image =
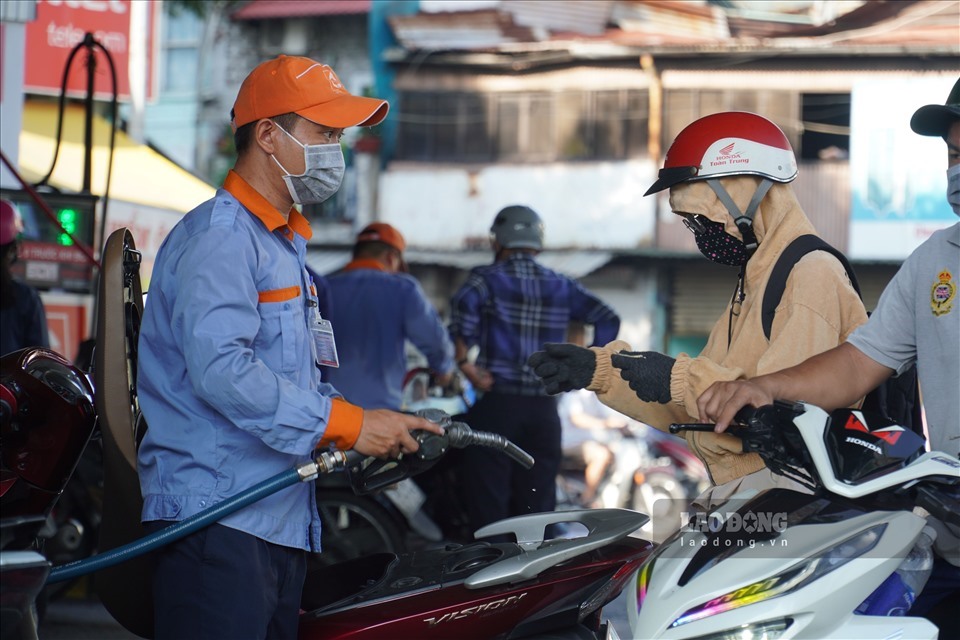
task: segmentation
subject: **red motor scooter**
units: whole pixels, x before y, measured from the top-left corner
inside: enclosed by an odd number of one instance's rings
[[[602,619],[602,607],[617,597],[652,550],[652,543],[628,536],[646,521],[646,516],[629,510],[601,509],[535,514],[508,519],[479,530],[477,536],[515,533],[519,543],[479,542],[399,555],[377,554],[326,567],[308,575],[303,597],[299,639],[304,640],[412,638],[420,639],[483,638],[597,639],[618,637],[612,625]],[[588,532],[581,538],[544,540],[543,531],[551,524],[575,522],[585,526]]]
[[[381,553],[317,568],[306,576],[299,636],[301,640],[412,638],[423,640],[458,638],[617,638],[614,628],[602,619],[602,607],[617,597],[653,549],[653,543],[631,536],[649,519],[646,515],[626,509],[596,509],[529,514],[500,521],[477,530],[478,541],[403,554]],[[445,427],[446,435],[419,433],[420,451],[397,462],[368,459],[347,469],[351,484],[358,495],[377,490],[427,469],[451,448],[479,445],[498,449],[528,467],[534,460],[500,435],[474,431],[438,410],[426,410],[420,413]],[[552,526],[563,522],[575,537],[547,538]],[[513,535],[517,542],[485,542],[482,537]]]
[[[51,563],[43,554],[41,530],[66,485],[97,425],[92,386],[86,375],[57,353],[40,347],[13,352],[0,359],[0,510],[0,638],[35,638],[37,633],[35,602],[51,570]]]

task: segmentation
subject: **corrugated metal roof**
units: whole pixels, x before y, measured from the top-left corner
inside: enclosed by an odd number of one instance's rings
[[[797,48],[849,46],[908,46],[912,48],[939,45],[960,52],[960,0],[950,1],[938,0],[894,3],[872,2],[836,20],[833,26],[797,30],[780,39],[781,45]]]
[[[587,35],[601,34],[605,31],[615,4],[612,0],[567,0],[563,2],[545,2],[541,0],[512,0],[501,4],[502,10],[512,15],[514,22],[518,25],[529,27],[534,31],[575,32]]]
[[[734,52],[754,53],[763,51],[812,53],[841,48],[847,53],[891,53],[902,52],[960,53],[960,0],[904,0],[900,2],[868,2],[819,24],[813,15],[748,11],[736,8],[725,11],[720,6],[674,0],[619,0],[611,2],[550,2],[530,0],[514,0],[494,10],[452,12],[396,17],[389,19],[400,44],[408,51],[494,51],[513,54],[563,50],[576,57],[622,57],[630,47],[659,55]],[[607,23],[603,30],[595,28],[603,15]],[[422,64],[442,64],[431,58],[417,61]],[[579,15],[588,16],[581,25],[575,24]],[[504,65],[502,60],[490,60],[491,66]]]
[[[388,21],[397,39],[404,48],[411,50],[466,50],[491,49],[507,43],[532,41],[536,39],[529,28],[516,26],[510,14],[495,10],[476,10],[459,12],[425,13],[406,16],[395,15],[388,17]]]
[[[707,40],[714,41],[727,39],[730,35],[725,13],[718,8],[691,2],[665,1],[629,2],[621,2],[616,5],[611,16],[612,30],[638,35],[643,34],[654,42],[660,43],[666,41],[695,43]]]
[[[233,20],[251,20],[338,15],[351,15],[368,14],[370,10],[371,0],[252,0],[231,14]]]
[[[689,44],[715,41],[728,35],[722,13],[689,2],[667,1],[637,3],[605,1],[567,2],[513,0],[502,4],[500,10],[492,9],[394,16],[387,18],[397,39],[405,49],[413,51],[442,51],[495,50],[516,52],[523,50],[567,50],[572,42],[587,42],[598,46],[608,45],[618,32],[629,32],[610,24],[629,25],[637,36],[644,36],[658,44],[666,41]]]

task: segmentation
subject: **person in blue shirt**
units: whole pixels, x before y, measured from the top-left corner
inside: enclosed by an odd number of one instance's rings
[[[358,235],[354,244],[352,261],[327,279],[332,308],[330,319],[338,337],[339,368],[326,368],[325,378],[354,403],[365,408],[385,408],[397,410],[401,408],[403,381],[408,368],[404,342],[409,340],[426,359],[440,385],[448,385],[454,369],[453,346],[434,306],[428,299],[416,279],[406,273],[403,256],[407,244],[401,233],[391,225],[377,222],[367,225]]]
[[[304,265],[311,228],[294,204],[320,203],[339,189],[344,163],[339,141],[345,126],[373,126],[384,119],[389,106],[382,100],[350,95],[330,67],[303,57],[280,56],[258,65],[242,83],[232,113],[238,159],[221,190],[190,212],[170,232],[157,254],[139,339],[138,398],[149,427],[138,450],[138,470],[143,498],[142,520],[152,532],[206,510],[224,500],[308,461],[314,449],[330,444],[386,459],[419,449],[410,430],[442,431],[425,419],[386,410],[365,410],[346,401],[334,387],[321,381],[317,364],[332,356],[335,339],[318,312],[317,294]],[[296,638],[307,551],[320,552],[321,530],[313,484],[298,482],[156,552],[154,581],[155,639]]]
[[[514,205],[502,209],[495,218],[491,230],[495,263],[473,269],[465,282],[452,298],[450,332],[454,340],[458,366],[481,396],[468,412],[466,420],[473,428],[502,434],[532,455],[536,461],[532,469],[524,470],[502,454],[477,448],[464,450],[460,468],[464,503],[471,526],[476,528],[510,516],[554,510],[556,503],[555,483],[561,457],[561,427],[556,398],[547,394],[541,381],[526,360],[546,343],[564,341],[571,321],[594,326],[594,344],[604,344],[616,338],[621,321],[615,311],[573,279],[546,268],[535,259],[543,247],[544,227],[539,215],[528,206]],[[468,351],[477,347],[476,361],[469,361]]]
[[[19,236],[22,229],[22,219],[13,202],[7,199],[0,199],[0,356],[28,347],[49,347],[48,330],[44,308],[38,292],[35,288],[14,278],[10,268],[18,258]]]

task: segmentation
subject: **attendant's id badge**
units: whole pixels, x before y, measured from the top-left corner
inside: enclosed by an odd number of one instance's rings
[[[316,348],[317,364],[337,368],[339,367],[339,362],[332,325],[328,320],[322,319],[317,313],[312,323],[311,330]]]

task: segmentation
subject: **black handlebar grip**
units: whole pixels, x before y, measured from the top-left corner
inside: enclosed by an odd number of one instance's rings
[[[960,506],[957,499],[928,486],[918,485],[916,491],[916,504],[925,509],[933,516],[942,521],[955,526],[960,526]]]

